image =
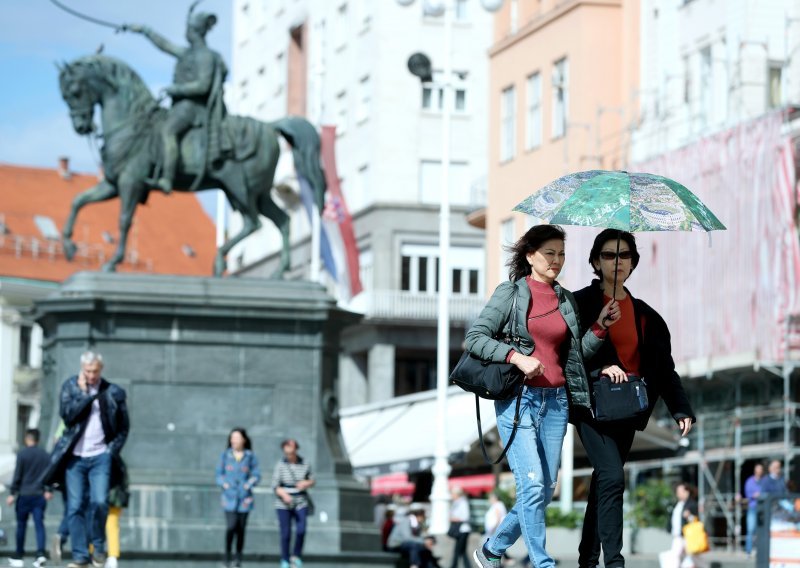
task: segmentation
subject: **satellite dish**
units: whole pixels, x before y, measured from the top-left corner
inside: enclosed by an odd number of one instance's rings
[[[423,53],[418,52],[413,54],[409,57],[407,65],[410,72],[419,78],[423,83],[432,81],[432,70],[431,61],[429,57]]]

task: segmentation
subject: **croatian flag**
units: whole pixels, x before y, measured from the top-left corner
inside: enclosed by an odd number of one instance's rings
[[[351,217],[342,194],[336,167],[334,146],[336,137],[334,126],[323,126],[321,136],[321,156],[326,182],[325,204],[322,212],[320,253],[324,267],[337,284],[339,298],[347,302],[363,290],[359,273],[359,257]],[[313,192],[309,182],[302,176],[298,176],[302,199],[310,217],[313,210]]]

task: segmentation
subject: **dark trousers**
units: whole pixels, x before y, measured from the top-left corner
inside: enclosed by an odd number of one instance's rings
[[[470,568],[471,564],[471,561],[467,554],[467,545],[470,532],[461,532],[455,542],[453,557],[451,564],[451,568],[457,568],[459,559],[461,559],[463,568]]]
[[[579,547],[579,568],[585,568],[598,565],[602,545],[605,567],[625,567],[625,560],[621,553],[622,545],[623,515],[623,496],[625,488],[625,480],[623,467],[628,457],[636,430],[630,425],[601,424],[595,421],[579,423],[578,432],[593,469],[583,527],[582,537]]]
[[[231,561],[231,555],[234,539],[236,539],[236,560],[241,562],[243,549],[244,545],[245,535],[248,513],[232,512],[225,512],[226,522],[225,554],[227,563]]]
[[[32,515],[36,534],[37,556],[43,556],[45,549],[45,541],[46,539],[44,521],[44,515],[47,502],[43,495],[22,495],[17,497],[15,509],[17,521],[16,534],[16,552],[15,557],[21,559],[24,555],[24,549],[28,518]]]
[[[431,552],[422,543],[414,541],[405,541],[395,551],[407,558],[411,566],[417,566],[421,568],[437,568],[438,564],[434,559]]]
[[[292,555],[298,557],[302,557],[302,552],[306,530],[307,508],[304,507],[299,509],[276,509],[280,528],[281,550],[281,559],[288,561],[290,557],[291,525],[293,519],[295,524],[295,541]]]

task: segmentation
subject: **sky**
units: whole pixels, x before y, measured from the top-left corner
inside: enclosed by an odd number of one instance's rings
[[[0,90],[0,163],[55,168],[59,156],[68,156],[73,171],[94,173],[98,171],[99,157],[85,138],[73,132],[66,105],[59,94],[56,62],[69,61],[93,53],[103,44],[104,53],[125,60],[138,72],[155,93],[171,82],[174,59],[159,51],[142,35],[116,32],[112,29],[82,20],[61,10],[49,0],[0,0],[0,75],[3,86]],[[177,43],[184,44],[185,20],[191,0],[58,0],[63,4],[88,16],[113,23],[135,23],[147,25]],[[217,14],[219,23],[206,36],[210,46],[222,54],[229,67],[232,41],[231,0],[203,0],[196,9]],[[203,192],[198,195],[206,210],[213,216],[215,192]]]

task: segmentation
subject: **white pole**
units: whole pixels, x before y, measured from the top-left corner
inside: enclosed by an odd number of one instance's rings
[[[562,513],[568,513],[572,511],[573,503],[574,454],[575,428],[572,424],[569,424],[567,429],[562,448],[562,463],[560,473],[560,509]]]
[[[318,40],[315,43],[316,52],[314,56],[314,73],[316,77],[314,98],[317,114],[317,126],[320,131],[324,122],[324,96],[323,87],[325,72],[324,47],[324,27],[320,21],[316,26]],[[309,280],[313,282],[322,282],[321,263],[321,225],[320,212],[315,204],[312,208],[311,217],[311,254]]]
[[[449,190],[450,156],[451,100],[453,94],[451,81],[452,69],[451,55],[452,11],[450,3],[445,6],[443,17],[444,29],[443,77],[442,86],[442,157],[441,196],[439,238],[439,258],[438,323],[437,346],[437,400],[435,462],[432,469],[433,483],[431,497],[431,510],[430,531],[434,534],[446,534],[449,523],[449,501],[448,479],[451,468],[448,462],[446,439],[447,392],[449,384],[449,303],[450,281],[449,257],[450,235],[450,199]]]

